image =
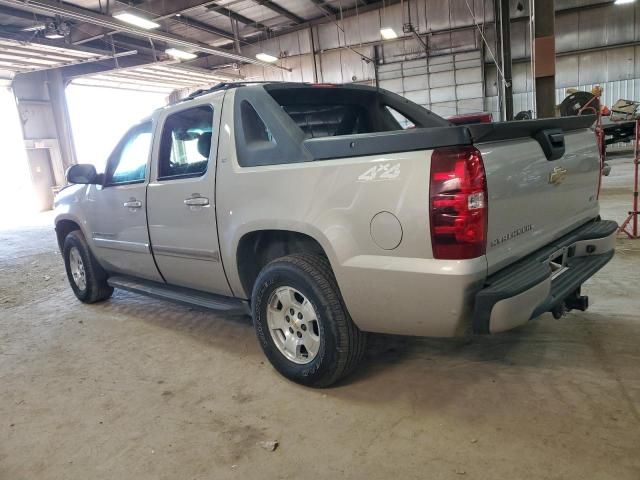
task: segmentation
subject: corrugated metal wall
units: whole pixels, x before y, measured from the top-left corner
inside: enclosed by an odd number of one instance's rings
[[[629,46],[593,51],[578,52],[559,57],[556,64],[557,71],[556,76],[556,102],[560,103],[565,96],[566,88],[590,89],[597,84],[604,88],[604,101],[605,105],[611,105],[621,98],[639,100],[640,96],[640,46]],[[513,74],[514,98],[514,112],[533,109],[534,97],[532,91],[530,63],[519,63],[514,65]],[[487,95],[484,107],[495,114],[498,112],[497,92],[495,86],[495,68],[487,65],[485,78]]]
[[[318,81],[342,83],[373,83],[375,76],[373,62],[375,45],[380,45],[380,79],[384,87],[403,94],[425,106],[433,105],[440,114],[447,115],[478,109],[487,109],[497,115],[496,69],[473,21],[473,15],[484,28],[489,47],[495,52],[495,35],[491,0],[414,0],[347,18],[342,22],[319,25],[313,29]],[[561,99],[566,88],[602,84],[605,89],[605,103],[610,104],[622,97],[637,99],[640,76],[640,2],[626,5],[602,4],[602,0],[556,0],[557,97]],[[314,73],[310,33],[307,29],[271,39],[242,49],[243,53],[251,56],[262,51],[283,57],[281,64],[291,69],[291,73],[249,65],[242,68],[242,73],[250,79],[314,81]],[[514,98],[514,111],[533,109],[532,81],[529,60],[528,1],[511,0],[512,16],[512,42]],[[474,74],[471,82],[465,84],[468,72],[458,72],[460,59],[469,54],[474,58],[480,50],[484,55],[481,82],[483,94],[477,95],[478,77]],[[424,45],[409,35],[394,41],[380,41],[380,27],[391,27],[402,36],[402,25],[412,23],[427,43],[430,54],[428,61]],[[432,83],[426,72],[441,63],[449,65],[439,84],[434,70]],[[436,87],[444,90],[428,92]]]
[[[604,104],[611,105],[620,98],[639,99],[640,89],[640,46],[636,46],[640,41],[640,6],[636,4],[616,5],[611,4],[556,13],[556,103],[561,103],[567,88],[590,89],[595,85],[604,86]],[[529,61],[529,40],[528,24],[525,20],[512,23],[513,82],[514,92],[514,112],[534,109],[531,69]],[[487,64],[485,78],[486,109],[497,115],[498,109],[495,66]],[[488,37],[493,38],[493,31],[489,30]]]
[[[491,20],[490,0],[453,0],[449,2],[438,0],[418,0],[399,4],[347,18],[340,22],[319,25],[313,29],[319,81],[343,83],[356,82],[373,82],[375,77],[373,61],[375,44],[381,44],[380,27],[389,27],[402,36],[403,24],[411,22],[420,33],[433,32],[429,37],[429,50],[432,56],[481,49],[476,33],[472,28],[451,32],[449,28],[470,27],[474,24],[466,2],[478,18]],[[250,79],[313,81],[313,65],[309,30],[303,30],[271,39],[242,49],[243,54],[251,56],[263,51],[283,58],[281,65],[291,68],[293,72],[279,71],[251,65],[243,66],[241,73]],[[408,36],[397,40],[382,42],[380,50],[382,63],[388,64],[426,58],[424,46],[414,38]]]

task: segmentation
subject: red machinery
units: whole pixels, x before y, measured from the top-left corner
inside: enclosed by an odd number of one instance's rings
[[[638,231],[638,216],[640,212],[638,211],[639,183],[640,148],[640,119],[636,119],[635,124],[634,162],[634,173],[633,196],[633,208],[624,222],[619,228],[619,232],[624,233],[631,239],[639,239],[640,235]]]
[[[606,159],[606,143],[604,130],[602,124],[602,112],[600,106],[600,99],[601,89],[597,88],[596,94],[588,92],[579,91],[569,95],[560,106],[561,116],[582,115],[596,114],[595,131],[596,138],[600,159],[600,175],[598,181],[598,193],[600,192]]]
[[[491,112],[475,112],[473,113],[469,113],[454,115],[447,118],[447,120],[456,125],[463,125],[481,123],[490,123],[493,121]]]
[[[616,125],[616,120],[628,123],[629,119],[633,118],[634,132],[634,174],[632,210],[628,212],[628,216],[619,228],[619,233],[624,233],[631,239],[640,239],[640,233],[638,229],[639,201],[640,136],[640,119],[636,114],[638,103],[624,100],[620,100],[612,107],[612,111],[623,114],[621,118],[615,118],[611,115],[612,125]],[[605,132],[602,121],[602,112],[600,106],[600,100],[601,88],[594,93],[584,92],[576,92],[568,96],[561,105],[561,112],[563,116],[570,115],[578,115],[594,112],[597,116],[595,131],[599,149],[601,164],[601,180],[606,158],[606,145]],[[615,137],[612,141],[617,140]]]

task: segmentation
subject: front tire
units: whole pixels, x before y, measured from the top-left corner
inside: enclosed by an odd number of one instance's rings
[[[63,256],[68,279],[71,287],[76,297],[84,303],[93,303],[105,300],[111,297],[114,289],[107,284],[107,274],[98,263],[92,254],[84,237],[80,231],[76,230],[68,234],[65,238],[63,246]]]
[[[292,381],[312,387],[327,387],[350,373],[358,364],[364,354],[366,337],[352,321],[345,307],[329,262],[323,256],[308,254],[294,254],[275,260],[267,265],[259,274],[252,293],[253,320],[259,342],[265,354],[276,370]]]

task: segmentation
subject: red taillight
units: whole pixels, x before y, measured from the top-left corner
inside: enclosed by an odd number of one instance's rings
[[[434,151],[431,158],[430,198],[430,216],[432,244],[434,259],[466,259],[478,257],[485,253],[486,245],[487,215],[487,194],[485,173],[481,154],[474,146],[439,148]]]

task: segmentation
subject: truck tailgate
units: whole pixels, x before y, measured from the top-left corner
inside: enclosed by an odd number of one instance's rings
[[[503,138],[510,135],[509,131],[499,133],[499,127],[483,137],[481,129],[475,130],[476,146],[482,153],[487,179],[488,201],[487,258],[489,275],[551,242],[598,215],[599,211],[597,199],[600,170],[600,163],[594,132],[589,128],[584,128],[587,119],[573,123],[564,121],[570,119],[556,119],[552,125],[546,120],[523,123],[517,131],[512,124],[508,129],[519,138]],[[536,133],[542,130],[556,134],[555,139],[559,139],[564,134],[564,154],[550,155],[543,150],[544,143]]]

